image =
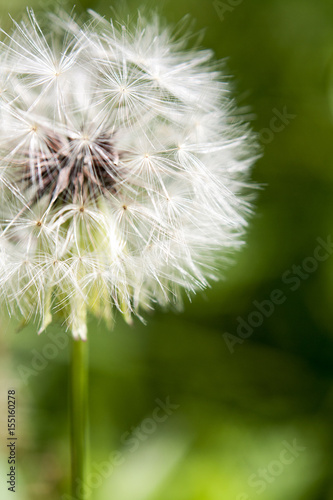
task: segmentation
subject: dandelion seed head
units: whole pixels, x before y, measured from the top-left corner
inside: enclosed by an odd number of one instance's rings
[[[90,311],[112,323],[112,311],[117,308],[128,322],[143,309],[152,309],[156,304],[181,306],[183,289],[189,294],[202,289],[219,276],[221,261],[227,262],[230,254],[241,245],[251,207],[250,201],[252,189],[248,177],[257,151],[249,127],[238,119],[221,68],[215,61],[211,51],[188,47],[191,36],[185,28],[175,29],[164,26],[156,15],[146,19],[140,16],[135,24],[127,27],[106,20],[91,11],[88,21],[80,23],[65,14],[46,16],[41,26],[31,10],[22,22],[14,24],[12,32],[3,35],[0,50],[0,269],[1,297],[12,311],[18,311],[28,319],[38,319],[42,332],[55,314],[60,313],[76,338],[86,338],[86,313]]]

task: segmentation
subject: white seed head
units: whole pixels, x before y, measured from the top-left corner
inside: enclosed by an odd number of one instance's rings
[[[119,309],[128,321],[143,308],[151,308],[156,304],[181,303],[181,289],[191,292],[208,286],[208,281],[217,277],[221,256],[226,259],[240,244],[250,209],[248,176],[255,150],[249,128],[239,120],[229,95],[229,88],[210,51],[188,48],[188,32],[180,36],[160,23],[157,16],[147,19],[140,17],[135,25],[128,28],[108,21],[91,12],[88,22],[80,24],[64,14],[43,19],[43,29],[30,10],[26,19],[19,24],[15,23],[11,34],[3,34],[0,50],[0,286],[3,300],[14,310],[18,309],[25,317],[39,318],[42,332],[54,313],[62,314],[75,337],[86,338],[86,310],[111,320],[112,305]]]

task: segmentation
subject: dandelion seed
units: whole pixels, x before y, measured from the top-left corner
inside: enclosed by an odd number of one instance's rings
[[[80,25],[68,17],[48,19],[49,29],[43,30],[30,10],[27,19],[15,25],[11,34],[4,34],[0,52],[0,274],[1,297],[13,310],[18,309],[26,318],[39,317],[41,332],[51,320],[53,311],[61,311],[75,338],[86,338],[86,311],[92,311],[110,321],[113,307],[119,309],[127,321],[142,308],[151,308],[156,304],[181,303],[182,288],[191,293],[208,286],[208,281],[218,277],[221,255],[226,257],[240,245],[250,210],[248,175],[254,156],[253,140],[247,126],[237,122],[228,87],[209,50],[187,49],[189,34],[181,36],[159,23],[157,16],[147,21],[141,18],[133,28],[119,27],[91,12],[89,22]]]

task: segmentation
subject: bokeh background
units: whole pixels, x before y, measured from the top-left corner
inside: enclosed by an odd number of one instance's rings
[[[156,311],[144,325],[138,321],[130,328],[119,317],[115,331],[108,332],[104,324],[90,318],[90,405],[92,474],[88,484],[90,500],[333,500],[333,255],[329,245],[333,227],[333,2],[326,0],[227,0],[219,2],[196,0],[171,0],[143,2],[127,0],[127,8],[134,15],[138,7],[157,8],[172,23],[190,13],[198,30],[206,29],[202,44],[215,50],[216,58],[226,58],[238,103],[252,114],[252,126],[259,134],[263,155],[253,170],[253,179],[263,186],[256,203],[256,214],[251,222],[246,245],[224,275],[226,279],[184,305],[183,313]],[[63,494],[69,490],[68,359],[67,340],[56,323],[38,338],[32,325],[18,332],[17,321],[1,316],[1,358],[0,441],[1,498],[64,500]],[[4,478],[7,472],[6,445],[6,411],[7,389],[14,387],[17,393],[18,444],[17,494],[8,493]],[[9,27],[8,10],[16,18],[25,7],[23,0],[0,1],[1,27]],[[109,0],[75,2],[77,13],[91,7],[104,15],[111,16]],[[273,290],[281,290],[280,304],[268,305]],[[328,243],[328,252],[321,244],[320,261],[313,258],[320,241]],[[237,330],[241,321],[256,325],[242,328],[243,339]],[[46,4],[29,2],[38,11]],[[156,409],[170,402],[166,413]],[[257,311],[265,306],[266,316]]]

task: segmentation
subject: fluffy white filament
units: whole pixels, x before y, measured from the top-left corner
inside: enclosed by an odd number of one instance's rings
[[[209,285],[207,280],[216,278],[218,261],[240,245],[249,210],[247,178],[253,158],[252,139],[247,127],[240,124],[229,96],[229,90],[209,50],[187,49],[189,34],[178,37],[169,28],[161,26],[157,17],[147,20],[140,18],[132,28],[108,22],[92,12],[88,23],[80,24],[65,15],[48,17],[42,29],[31,10],[26,20],[15,24],[12,34],[4,34],[0,49],[0,287],[2,298],[12,310],[18,309],[26,318],[35,317],[41,321],[41,331],[50,321],[53,313],[59,313],[65,318],[75,337],[86,338],[86,310],[110,319],[113,305],[128,319],[140,309],[158,304],[181,303],[181,289],[191,292]]]

